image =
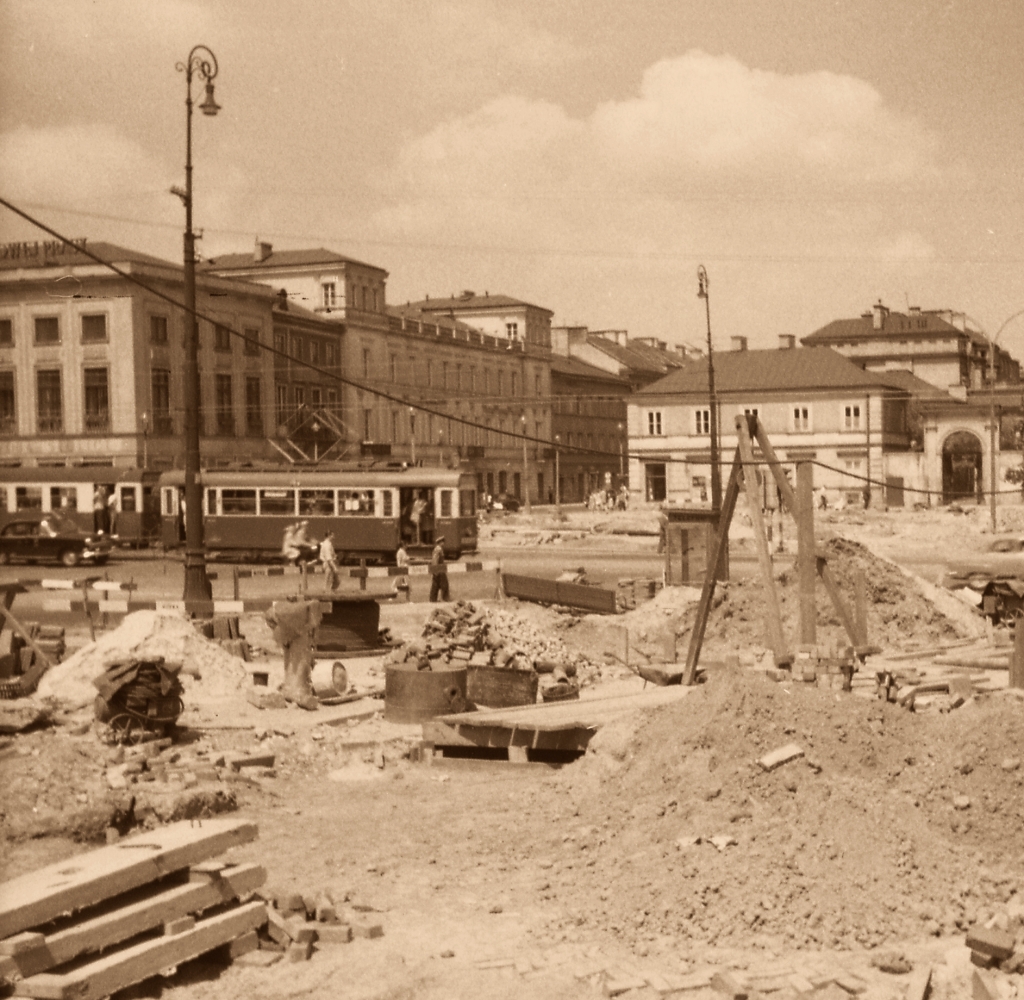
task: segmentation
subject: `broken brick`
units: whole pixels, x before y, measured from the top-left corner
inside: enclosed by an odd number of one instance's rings
[[[997,960],[1009,958],[1013,954],[1015,941],[1013,935],[996,928],[973,927],[967,933],[965,943],[973,951],[987,955]]]

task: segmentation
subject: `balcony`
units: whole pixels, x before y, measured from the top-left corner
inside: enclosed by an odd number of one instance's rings
[[[63,422],[61,414],[39,414],[37,421],[37,429],[39,433],[63,433]]]
[[[87,412],[84,416],[84,430],[88,433],[96,433],[109,432],[110,426],[109,412],[105,411],[100,411],[96,412]]]

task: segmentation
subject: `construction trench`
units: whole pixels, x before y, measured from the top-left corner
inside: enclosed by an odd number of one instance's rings
[[[199,627],[178,611],[95,612],[91,619],[19,613],[34,584],[6,604],[5,652],[19,667],[7,675],[0,710],[0,969],[7,995],[41,997],[164,996],[523,997],[1011,997],[1021,992],[1024,948],[1022,689],[1013,633],[877,553],[917,545],[954,546],[980,522],[937,511],[820,515],[815,521],[814,644],[805,641],[810,598],[799,564],[765,549],[740,488],[730,547],[757,560],[753,570],[712,588],[630,585],[615,615],[493,594],[435,606],[356,594],[344,615],[318,597],[316,578],[277,609],[307,616],[302,628],[262,609],[220,614]],[[17,690],[36,662],[33,643],[52,665],[36,674],[31,694]],[[332,648],[317,650],[316,614],[327,614]],[[692,685],[685,682],[698,629],[703,629]],[[776,614],[761,567],[767,553]]]

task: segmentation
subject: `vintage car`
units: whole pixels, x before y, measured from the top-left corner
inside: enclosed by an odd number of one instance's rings
[[[997,536],[988,541],[980,551],[975,554],[951,560],[946,563],[941,582],[943,586],[952,589],[969,588],[981,593],[991,581],[1017,579],[1024,581],[1024,534],[1006,534]]]
[[[76,524],[55,514],[39,514],[9,521],[0,531],[0,565],[17,560],[32,562],[55,561],[70,567],[86,561],[100,566],[107,561],[112,545],[110,537],[81,531]]]

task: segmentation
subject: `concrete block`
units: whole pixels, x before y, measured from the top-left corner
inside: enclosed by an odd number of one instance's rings
[[[352,922],[351,926],[353,935],[361,938],[373,939],[382,937],[384,933],[383,928],[381,924],[366,920],[357,920]]]
[[[294,942],[303,943],[314,943],[318,940],[319,930],[319,925],[312,922],[298,922],[293,925],[293,930],[292,937]]]
[[[979,952],[999,960],[1008,958],[1013,954],[1015,941],[1013,935],[997,928],[987,928],[975,926],[967,932],[965,943],[972,951]]]
[[[288,947],[285,956],[289,962],[299,962],[308,961],[312,954],[313,948],[312,942],[297,942],[293,941]]]
[[[351,942],[353,937],[352,933],[352,929],[348,924],[340,923],[333,923],[329,924],[323,924],[318,926],[318,943],[323,944],[342,944]]]
[[[731,1000],[747,1000],[748,991],[735,974],[729,971],[719,971],[714,974],[711,981],[711,988]]]

